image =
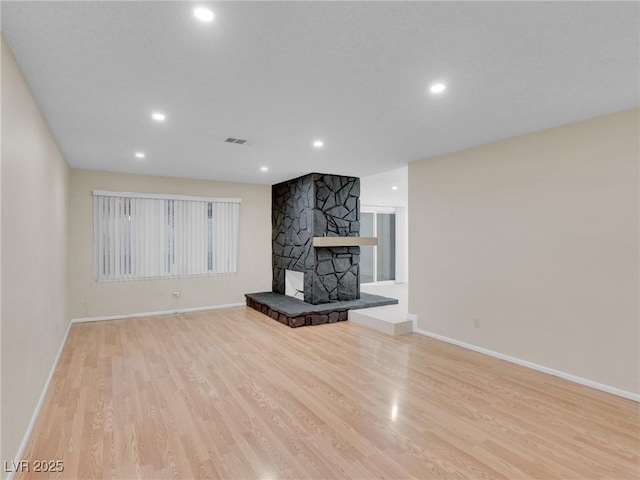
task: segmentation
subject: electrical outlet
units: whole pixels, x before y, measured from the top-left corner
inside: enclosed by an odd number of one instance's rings
[[[477,318],[476,318],[473,320],[473,324],[474,328],[480,328],[480,320]]]
[[[173,294],[174,297],[179,298],[180,298],[181,294],[181,292],[179,291],[174,291]]]

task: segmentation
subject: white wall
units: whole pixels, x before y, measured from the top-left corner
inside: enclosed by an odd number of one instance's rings
[[[361,196],[360,194],[361,205],[387,207],[406,207],[408,204],[408,166],[372,175],[361,177]]]
[[[396,277],[395,279],[396,283],[407,283],[409,275],[408,256],[408,207],[396,207]]]
[[[67,192],[69,169],[41,114],[25,80],[3,37],[1,43],[2,72],[1,76],[2,152],[1,179],[1,247],[2,251],[1,290],[1,371],[2,375],[1,420],[2,424],[0,460],[12,461],[23,439],[69,322],[67,306]]]
[[[409,250],[410,254],[409,311],[418,317],[418,328],[634,393],[640,393],[639,260],[639,109],[635,109],[414,163],[409,165]],[[473,328],[473,319],[479,319],[481,328]]]
[[[271,186],[263,185],[193,180],[151,176],[110,173],[72,169],[70,179],[70,280],[69,303],[72,318],[96,317],[173,310],[240,303],[245,302],[244,293],[271,291]],[[240,210],[238,268],[237,274],[230,276],[195,277],[99,283],[94,280],[93,269],[93,200],[92,193],[93,189],[131,192],[176,194],[215,197],[241,197]],[[173,291],[181,291],[180,299],[173,296]]]

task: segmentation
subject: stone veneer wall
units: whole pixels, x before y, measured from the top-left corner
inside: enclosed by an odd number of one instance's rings
[[[311,239],[315,236],[360,236],[360,178],[312,173],[308,175],[274,185],[272,189],[272,204],[273,292],[285,294],[285,269],[304,272],[304,301],[313,304],[357,299],[360,295],[359,284],[359,247],[313,248]]]

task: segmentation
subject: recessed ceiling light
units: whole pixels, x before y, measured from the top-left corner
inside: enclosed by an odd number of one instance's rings
[[[152,119],[159,122],[162,121],[163,121],[166,119],[166,115],[163,113],[159,112],[156,112],[152,113]]]
[[[143,152],[136,152],[135,155],[135,157],[141,159],[145,158],[145,153]]]
[[[322,148],[324,144],[322,140],[316,140],[313,142],[313,146],[316,148]]]
[[[441,93],[446,89],[446,85],[442,83],[436,83],[432,85],[431,84],[430,91],[432,93]]]
[[[393,189],[391,190],[398,190],[398,188],[399,187],[395,186],[390,187]]]
[[[211,22],[214,18],[214,13],[210,10],[206,8],[200,7],[199,8],[195,8],[193,12],[194,16],[199,20],[203,22]]]
[[[268,167],[264,166],[263,166],[259,169],[263,172],[267,172],[268,171]]]

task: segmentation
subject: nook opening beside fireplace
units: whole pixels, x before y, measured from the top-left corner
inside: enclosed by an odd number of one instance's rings
[[[285,274],[285,295],[291,296],[299,299],[304,301],[304,272],[300,272],[286,269]]]

